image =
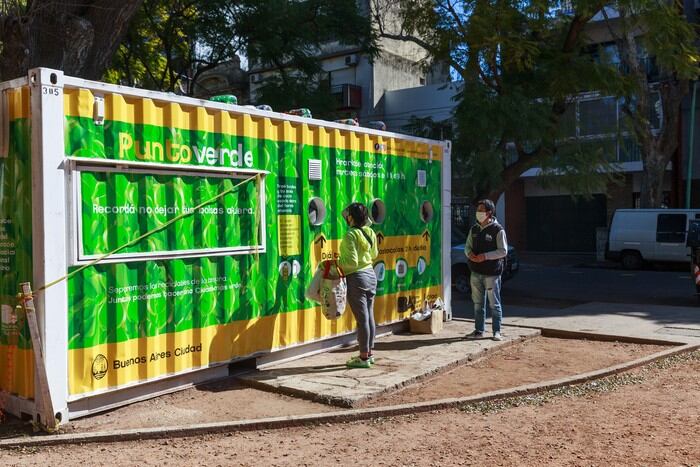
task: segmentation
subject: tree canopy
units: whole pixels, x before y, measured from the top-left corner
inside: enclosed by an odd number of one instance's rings
[[[379,52],[376,35],[368,12],[358,8],[358,2],[343,0],[308,0],[304,2],[272,1],[253,2],[260,5],[246,18],[248,27],[246,31],[249,59],[258,66],[275,68],[278,72],[275,76],[266,80],[257,92],[259,102],[268,104],[278,108],[309,107],[316,113],[330,117],[336,105],[330,94],[330,86],[321,70],[319,58],[336,44],[350,45],[371,58],[375,57]],[[257,28],[258,24],[266,24],[264,31]]]
[[[689,88],[689,81],[697,78],[699,53],[695,45],[696,37],[695,29],[682,14],[682,5],[674,3],[662,3],[645,0],[619,1],[613,13],[618,17],[608,14],[608,9],[603,9],[602,13],[619,57],[618,74],[627,84],[617,94],[621,99],[621,110],[625,116],[624,124],[634,136],[639,145],[644,168],[641,184],[640,205],[644,208],[659,207],[663,199],[664,173],[675,151],[679,148],[681,103]]]
[[[400,23],[385,23],[380,16],[375,17],[382,36],[415,42],[427,50],[435,59],[447,62],[464,83],[455,113],[457,135],[454,153],[457,157],[454,167],[468,174],[473,191],[467,195],[496,198],[529,168],[541,167],[542,182],[564,185],[577,193],[589,193],[604,188],[615,176],[615,162],[603,144],[591,144],[577,133],[569,135],[564,131],[575,98],[583,92],[598,93],[638,102],[633,96],[647,95],[649,88],[630,77],[630,68],[595,50],[603,36],[595,37],[590,25],[607,25],[607,36],[612,31],[627,31],[657,59],[656,64],[667,72],[668,81],[688,79],[697,73],[697,55],[694,31],[685,22],[678,5],[645,0],[628,0],[624,7],[631,13],[626,16],[596,0],[576,0],[572,2],[541,0],[523,2],[474,0],[398,0],[402,13]],[[672,126],[672,104],[664,107],[664,126]],[[649,121],[648,108],[631,110]],[[605,23],[605,12],[615,13],[615,22]]]
[[[280,74],[262,87],[260,94],[267,103],[280,107],[307,106],[326,108],[332,104],[328,89],[318,89],[320,68],[319,57],[325,45],[334,41],[355,46],[370,53],[376,53],[376,38],[372,30],[370,18],[357,8],[355,3],[342,0],[241,0],[237,1],[215,0],[145,0],[116,55],[108,76],[109,80],[147,88],[191,94],[195,83],[203,73],[242,54],[248,58],[249,62],[278,69]]]
[[[124,36],[131,19],[141,4],[143,0],[70,0],[7,0],[0,3],[0,78],[4,80],[25,76],[28,70],[35,67],[47,67],[59,69],[70,75],[91,79],[100,79]]]
[[[7,0],[0,4],[0,79],[10,79],[26,75],[27,69],[40,66],[60,69],[69,75],[191,95],[202,73],[243,56],[253,63],[279,69],[281,73],[264,84],[259,93],[261,100],[278,108],[305,106],[321,112],[332,109],[335,104],[323,80],[319,58],[330,43],[350,44],[373,57],[378,53],[375,36],[368,13],[360,9],[358,3],[344,0],[119,0]]]

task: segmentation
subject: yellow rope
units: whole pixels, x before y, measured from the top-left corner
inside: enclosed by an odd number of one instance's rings
[[[256,262],[259,261],[259,246],[262,241],[260,233],[260,210],[266,208],[263,206],[259,206],[255,213],[254,223],[255,237],[256,240],[254,248],[254,253]],[[260,190],[261,179],[260,174],[256,174],[256,185],[258,188],[258,204],[261,201],[259,196]]]
[[[225,190],[214,197],[205,201],[194,207],[191,211],[182,214],[168,221],[161,226],[157,227],[105,254],[69,273],[61,277],[38,288],[34,293],[37,293],[68,279],[87,268],[95,265],[124,249],[142,240],[147,237],[164,229],[176,222],[184,218],[193,214],[201,208],[236,190],[240,186],[254,179],[259,179],[259,173],[244,180],[230,188]],[[257,243],[254,250],[257,252]]]

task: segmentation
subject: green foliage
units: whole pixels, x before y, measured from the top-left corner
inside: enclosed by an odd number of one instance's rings
[[[344,0],[308,0],[300,1],[278,0],[249,0],[250,8],[239,18],[241,25],[240,31],[247,40],[247,52],[251,61],[263,65],[272,65],[278,68],[288,68],[311,77],[320,70],[316,54],[322,51],[322,46],[334,42],[354,45],[375,55],[377,51],[374,34],[369,19],[358,10],[356,2]]]
[[[100,0],[61,1],[51,0],[3,0],[0,4],[0,76],[4,80],[25,76],[30,68],[41,67],[60,69],[67,75],[94,80],[102,77],[125,34],[127,28],[143,0],[122,0],[115,2]]]
[[[314,102],[317,111],[325,111],[331,98],[326,87],[324,97],[309,85],[317,81],[320,70],[318,57],[322,45],[331,42],[356,45],[359,51],[365,51],[372,55],[377,54],[376,41],[369,19],[361,14],[355,3],[342,0],[241,0],[237,1],[217,0],[145,0],[114,60],[113,65],[106,75],[107,81],[166,91],[192,93],[196,81],[202,73],[245,53],[251,62],[285,70],[282,76],[269,83],[260,93],[266,102],[278,108],[303,104],[308,107],[307,98]]]
[[[630,30],[640,29],[646,31],[643,35],[639,36],[639,43],[650,56],[654,57],[660,69],[667,74],[673,74],[679,79],[696,79],[699,71],[698,66],[700,55],[695,44],[697,38],[695,26],[690,23],[683,13],[683,3],[676,0],[669,2],[659,2],[655,0],[624,0],[618,4],[627,11],[625,29]]]
[[[569,2],[546,0],[517,1],[509,0],[401,0],[402,22],[393,32],[387,27],[382,30],[389,37],[416,42],[428,50],[435,59],[447,62],[465,83],[455,115],[457,134],[453,151],[453,170],[463,173],[475,197],[499,194],[522,173],[533,166],[542,168],[541,183],[547,186],[555,184],[579,193],[592,193],[616,179],[606,143],[587,143],[573,135],[562,135],[562,121],[569,99],[583,92],[597,91],[604,95],[629,97],[639,92],[639,84],[627,74],[625,69],[604,55],[597,59],[592,56],[591,38],[587,36],[587,24],[592,17],[603,12],[603,2],[591,0],[576,0]],[[694,43],[695,31],[682,15],[678,4],[644,0],[625,0],[621,4],[635,13],[611,27],[635,32],[646,31],[641,39],[646,50],[655,56],[657,65],[677,78],[694,78],[697,74],[698,53]],[[598,21],[598,27],[605,27],[606,23]]]
[[[205,17],[209,16],[202,11],[212,6],[212,2],[203,2],[195,8],[189,0],[146,0],[133,20],[125,38],[114,57],[112,66],[105,74],[105,81],[151,89],[175,92],[183,77],[190,74],[192,66],[196,66],[198,59],[195,55],[197,43],[203,41],[207,34]],[[216,60],[224,60],[227,56],[223,55]]]
[[[558,187],[565,187],[576,197],[590,198],[593,193],[605,192],[609,184],[614,184],[618,185],[624,182],[624,177],[616,171],[615,161],[611,160],[611,156],[616,154],[616,140],[612,138],[592,141],[583,141],[575,139],[568,143],[558,145],[556,153],[540,159],[539,167],[541,171],[539,178],[540,185],[545,188]]]
[[[274,109],[287,109],[301,106],[310,108],[315,116],[331,118],[350,117],[333,111],[338,105],[330,93],[327,76],[320,67],[319,57],[328,51],[331,44],[353,45],[373,59],[378,53],[377,39],[369,18],[358,9],[357,3],[345,0],[308,0],[302,1],[271,0],[251,2],[259,5],[255,8],[250,9],[240,22],[247,27],[241,33],[246,37],[247,51],[250,62],[261,68],[275,68],[277,76],[267,79],[256,92],[256,103],[271,105]]]
[[[420,118],[422,117],[411,116],[408,123],[402,127],[403,132],[416,136],[426,138],[437,140],[451,140],[453,136],[453,127],[450,120],[440,121],[436,122],[430,117]]]
[[[276,111],[287,111],[291,109],[302,108],[310,109],[313,117],[331,120],[343,117],[343,115],[335,111],[338,102],[331,93],[327,82],[321,82],[305,75],[296,75],[290,76],[286,74],[266,78],[261,87],[257,89],[257,103],[269,105]]]

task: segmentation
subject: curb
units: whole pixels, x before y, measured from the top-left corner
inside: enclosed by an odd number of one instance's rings
[[[541,329],[542,337],[548,337],[570,339],[584,339],[608,342],[620,342],[633,344],[650,345],[657,345],[680,346],[691,345],[686,342],[655,339],[629,336],[621,336],[606,334],[594,333],[579,331],[572,331],[556,329]]]
[[[668,357],[700,349],[700,344],[690,344],[663,351],[629,362],[595,371],[544,382],[524,385],[509,389],[493,391],[472,396],[365,409],[352,409],[343,411],[315,414],[199,424],[74,434],[67,434],[15,439],[0,440],[0,449],[106,442],[117,442],[150,440],[175,437],[191,437],[212,434],[286,428],[325,423],[341,423],[385,417],[390,417],[455,408],[468,404],[527,395],[570,385],[579,384],[626,371]]]
[[[680,346],[689,345],[688,341],[674,341],[650,338],[609,334],[604,334],[596,332],[566,330],[554,328],[544,328],[536,326],[519,324],[514,324],[508,323],[504,328],[512,327],[516,328],[540,330],[541,336],[545,337],[569,339],[583,339],[595,341],[612,342],[618,342],[645,345],[657,345]],[[452,318],[456,321],[473,322],[473,320],[462,318]]]

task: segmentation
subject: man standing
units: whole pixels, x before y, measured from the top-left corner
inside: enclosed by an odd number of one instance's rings
[[[470,280],[475,319],[475,330],[466,337],[471,338],[483,338],[485,327],[486,299],[492,316],[492,322],[493,340],[502,341],[501,331],[502,310],[500,296],[501,278],[507,254],[507,240],[504,228],[496,220],[494,203],[489,199],[478,201],[476,216],[477,221],[470,230],[465,249],[471,271]]]

